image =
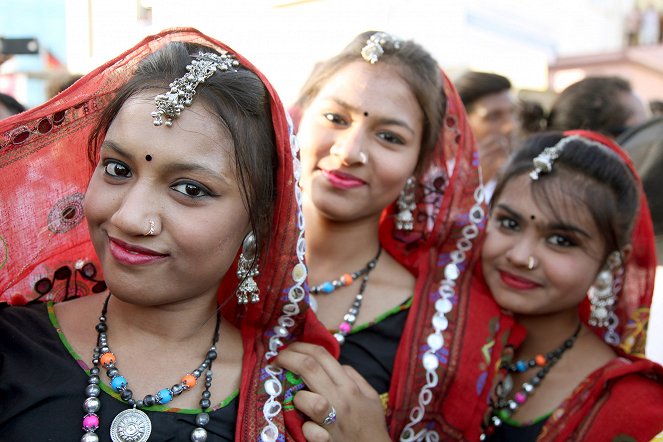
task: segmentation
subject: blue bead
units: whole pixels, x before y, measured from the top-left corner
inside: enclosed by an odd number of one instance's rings
[[[519,372],[525,372],[527,368],[527,364],[523,361],[519,361],[516,363],[516,367],[518,371]]]
[[[127,383],[126,379],[122,376],[115,376],[111,381],[111,385],[113,389],[117,392],[121,391],[126,387]]]
[[[157,401],[161,404],[165,404],[171,401],[173,397],[171,391],[168,389],[163,389],[158,392],[157,393]]]
[[[332,282],[324,282],[321,287],[321,291],[324,293],[330,293],[334,291],[335,289],[335,288]]]

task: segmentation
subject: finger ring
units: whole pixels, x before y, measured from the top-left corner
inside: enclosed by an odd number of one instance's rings
[[[321,425],[323,426],[327,426],[332,424],[336,422],[336,412],[333,406],[332,405],[331,410],[322,422]]]

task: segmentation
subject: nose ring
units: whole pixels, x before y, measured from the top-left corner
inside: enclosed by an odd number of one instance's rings
[[[534,269],[536,264],[535,259],[531,254],[528,258],[527,264],[527,268],[530,270],[532,270]]]
[[[363,165],[367,163],[368,158],[366,153],[362,151],[362,152],[359,153],[359,163]]]
[[[151,236],[155,234],[156,232],[155,225],[155,221],[153,220],[149,220],[149,227],[148,231],[143,235],[146,236]]]

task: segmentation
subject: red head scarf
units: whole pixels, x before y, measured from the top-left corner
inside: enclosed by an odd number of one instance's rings
[[[461,440],[478,437],[480,418],[486,403],[487,381],[499,352],[495,345],[499,335],[505,331],[510,320],[502,316],[492,299],[484,294],[475,295],[470,292],[471,279],[486,221],[487,209],[481,188],[478,153],[461,99],[448,77],[441,71],[447,108],[432,159],[419,181],[414,231],[405,233],[394,230],[396,209],[393,205],[385,210],[380,227],[380,239],[385,249],[417,277],[414,297],[396,357],[389,395],[387,417],[392,438],[403,440]]]
[[[620,338],[619,344],[613,347],[619,352],[644,357],[650,305],[652,301],[656,268],[656,254],[653,229],[649,208],[640,178],[628,154],[609,138],[596,132],[581,130],[564,131],[564,136],[578,135],[601,144],[618,155],[631,171],[636,181],[640,200],[631,237],[632,252],[628,260],[624,265],[624,273],[622,289],[617,295],[617,303],[614,311],[619,320],[616,331]],[[605,333],[605,329],[589,326],[588,321],[590,305],[587,297],[580,306],[580,310],[582,321],[603,339]]]
[[[261,254],[257,281],[262,295],[260,303],[249,307],[240,320],[233,310],[223,314],[241,330],[245,347],[236,440],[274,440],[285,435],[301,440],[301,422],[296,420],[286,427],[285,413],[293,419],[294,412],[283,413],[284,372],[267,363],[281,345],[294,338],[326,346],[334,355],[339,351],[335,341],[319,323],[308,307],[308,299],[303,287],[307,272],[303,263],[304,253],[297,150],[281,101],[268,81],[250,62],[222,43],[193,29],[171,29],[147,38],[131,49],[93,71],[64,92],[39,107],[0,122],[0,187],[3,193],[0,209],[0,303],[21,304],[37,299],[59,301],[72,297],[104,291],[105,287],[84,220],[82,203],[92,168],[88,160],[88,137],[105,105],[131,76],[137,64],[147,56],[172,41],[192,42],[235,54],[240,64],[255,73],[263,82],[269,93],[278,160],[274,217],[270,244]],[[231,268],[223,279],[219,295],[221,304],[239,283]]]

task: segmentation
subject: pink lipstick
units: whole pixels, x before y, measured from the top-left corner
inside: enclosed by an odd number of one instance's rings
[[[162,260],[169,255],[163,254],[147,248],[129,244],[123,241],[109,237],[109,244],[110,252],[114,259],[121,264],[128,265],[143,265],[150,264]]]
[[[366,184],[366,182],[352,175],[335,170],[322,170],[323,175],[327,178],[328,182],[334,187],[342,189],[350,189],[362,186]]]
[[[500,279],[507,287],[518,290],[530,290],[541,287],[541,285],[528,279],[520,277],[510,273],[503,271],[499,271]]]

